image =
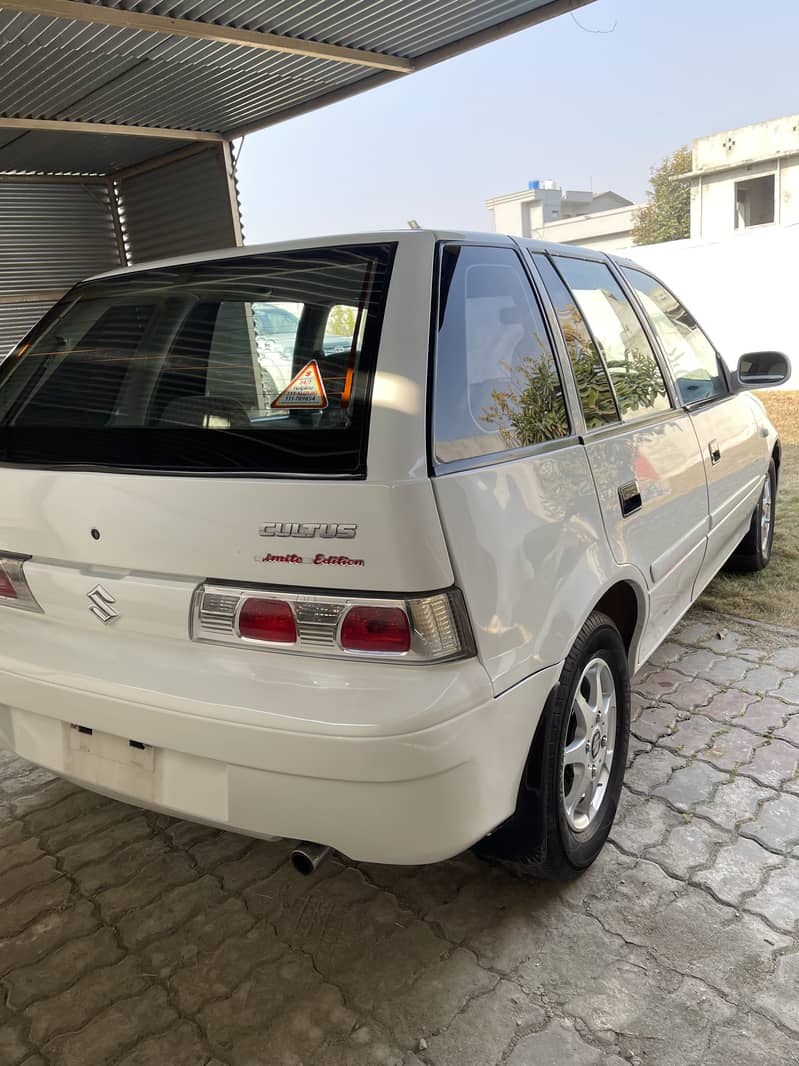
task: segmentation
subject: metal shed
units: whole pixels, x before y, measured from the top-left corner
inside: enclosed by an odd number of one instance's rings
[[[16,343],[49,306],[79,278],[124,264],[243,243],[231,142],[247,134],[442,61],[464,51],[582,6],[592,0],[141,0],[0,0],[0,355]]]

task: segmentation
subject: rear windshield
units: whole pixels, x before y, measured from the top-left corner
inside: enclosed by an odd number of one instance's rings
[[[248,256],[141,271],[79,286],[48,315],[30,341],[10,356],[0,368],[0,463],[124,470],[332,475],[364,475],[370,394],[394,244],[336,247]]]

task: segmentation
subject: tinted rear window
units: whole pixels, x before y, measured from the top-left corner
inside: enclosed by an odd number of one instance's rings
[[[365,474],[369,400],[394,245],[367,245],[256,255],[137,272],[79,286],[48,316],[30,342],[7,359],[0,370],[0,461],[23,464],[145,470],[336,475]]]

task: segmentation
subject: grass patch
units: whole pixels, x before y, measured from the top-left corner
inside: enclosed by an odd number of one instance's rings
[[[753,574],[735,574],[723,572],[716,577],[699,600],[699,605],[705,609],[778,624],[799,630],[799,391],[769,391],[758,394],[779,434],[783,450],[773,552],[771,560],[766,570]]]

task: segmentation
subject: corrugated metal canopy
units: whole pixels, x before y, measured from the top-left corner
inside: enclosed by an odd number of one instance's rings
[[[255,0],[110,0],[0,0],[0,171],[108,174],[163,154],[194,139],[227,139],[438,62],[453,54],[587,3],[592,0]]]

